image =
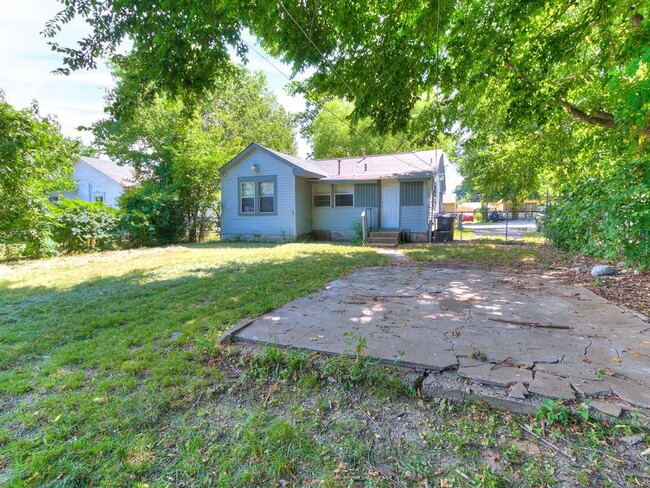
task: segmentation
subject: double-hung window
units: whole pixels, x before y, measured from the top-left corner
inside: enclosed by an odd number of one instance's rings
[[[275,215],[277,212],[277,178],[274,176],[260,177],[240,178],[239,183],[239,213],[242,215]]]
[[[313,186],[313,207],[331,207],[331,185],[327,184],[323,184],[315,183]]]
[[[254,214],[256,210],[255,206],[255,202],[256,182],[240,182],[240,209],[241,213],[246,214]]]
[[[334,188],[334,198],[336,207],[343,207],[354,206],[354,185],[350,184],[337,184]]]
[[[266,214],[275,212],[275,183],[271,181],[258,182],[259,206],[259,213],[264,213]]]

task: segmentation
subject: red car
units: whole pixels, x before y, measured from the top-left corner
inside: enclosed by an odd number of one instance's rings
[[[462,222],[473,222],[474,219],[473,214],[462,214]]]

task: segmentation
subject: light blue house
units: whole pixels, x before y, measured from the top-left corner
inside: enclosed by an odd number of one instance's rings
[[[448,157],[439,150],[321,160],[305,160],[268,149],[257,144],[252,144],[221,168],[222,209],[221,232],[223,240],[234,239],[292,240],[312,237],[336,240],[348,240],[355,235],[353,227],[365,210],[371,228],[402,233],[413,241],[428,241],[431,221],[434,215],[442,211],[442,194],[444,190],[444,167]]]

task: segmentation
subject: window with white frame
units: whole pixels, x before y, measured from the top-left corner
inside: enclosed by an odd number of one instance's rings
[[[105,201],[105,192],[93,192],[91,200],[93,202],[100,202],[104,203]]]
[[[331,207],[331,185],[325,184],[313,184],[313,207]]]
[[[271,181],[263,181],[258,183],[259,203],[259,213],[273,213],[275,210],[275,183]]]
[[[254,214],[256,210],[255,207],[255,203],[256,183],[251,181],[240,182],[240,212],[244,214]]]
[[[354,184],[338,184],[334,186],[334,203],[336,207],[343,207],[354,206]]]
[[[273,215],[277,214],[277,177],[273,176],[256,176],[254,177],[245,177],[239,178],[239,215]]]

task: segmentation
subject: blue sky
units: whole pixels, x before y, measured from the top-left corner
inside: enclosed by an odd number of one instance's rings
[[[80,137],[87,142],[91,141],[92,135],[75,130],[79,126],[87,126],[104,117],[104,95],[114,84],[108,69],[102,63],[97,70],[74,72],[68,76],[54,75],[52,71],[61,66],[61,56],[51,51],[46,39],[40,35],[46,22],[62,9],[62,5],[55,0],[0,0],[0,87],[4,90],[8,101],[16,107],[26,107],[34,100],[38,101],[42,113],[56,115],[65,134],[74,137]],[[270,86],[283,106],[294,113],[305,109],[304,98],[288,96],[284,88],[288,80],[259,56],[251,51],[249,55],[248,69],[263,71],[267,77]],[[56,40],[63,45],[71,45],[90,30],[83,21],[76,20],[65,27]],[[271,62],[289,76],[292,70],[276,60]],[[309,150],[306,141],[300,140],[299,152],[304,157]],[[249,38],[249,43],[253,43],[255,39]]]
[[[100,64],[96,70],[73,72],[68,76],[56,75],[51,72],[62,65],[61,56],[51,51],[46,39],[40,34],[46,22],[62,9],[62,5],[55,0],[0,0],[0,86],[5,92],[7,100],[16,107],[26,107],[34,100],[38,101],[42,113],[56,116],[65,134],[72,137],[79,137],[89,143],[92,139],[91,133],[76,131],[77,127],[90,125],[103,117],[104,98],[106,91],[115,85],[106,65]],[[304,111],[305,103],[303,98],[289,96],[284,88],[289,80],[251,50],[247,68],[265,73],[270,87],[282,105],[291,112]],[[82,20],[76,19],[63,29],[56,40],[63,45],[72,45],[90,30]],[[460,180],[454,168],[447,168],[448,187],[451,191]],[[298,139],[299,156],[305,157],[310,151],[306,140]],[[271,59],[274,65],[287,75],[291,75],[291,69],[279,61]],[[246,37],[249,43],[254,45],[254,38]],[[255,44],[257,50],[262,50]]]

